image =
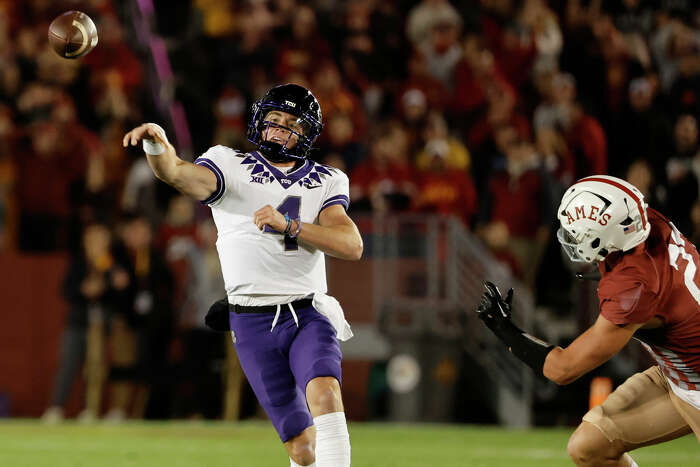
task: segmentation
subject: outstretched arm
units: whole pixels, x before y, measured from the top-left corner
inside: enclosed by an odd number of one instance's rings
[[[563,385],[571,383],[583,375],[603,364],[624,347],[631,338],[636,330],[644,324],[630,324],[623,326],[617,326],[600,315],[591,327],[578,337],[567,348],[556,347],[547,355],[543,369],[544,376],[558,384]]]
[[[138,145],[140,141],[144,140],[154,148],[164,150],[160,155],[146,153],[148,162],[156,177],[172,186],[184,194],[198,200],[206,200],[217,188],[217,179],[213,172],[207,168],[183,160],[178,157],[173,146],[169,143],[165,134],[161,127],[152,123],[145,123],[127,133],[123,139],[123,147]],[[158,144],[163,145],[158,148]]]
[[[342,205],[333,205],[323,209],[319,215],[319,225],[303,222],[297,238],[319,249],[325,253],[338,258],[352,260],[360,260],[363,249],[363,241],[356,226],[346,213]],[[285,232],[287,225],[287,221],[281,213],[269,205],[258,210],[254,215],[254,222],[261,231],[267,225],[279,232]],[[298,225],[296,220],[292,220],[289,232],[296,232]]]
[[[490,282],[486,282],[486,291],[476,313],[514,355],[532,368],[538,375],[542,375],[560,385],[569,384],[588,372],[604,363],[624,347],[633,335],[643,324],[630,324],[623,326],[617,326],[600,315],[594,325],[577,338],[566,348],[556,347],[527,334],[521,330],[511,322],[512,290],[504,300],[497,287]]]

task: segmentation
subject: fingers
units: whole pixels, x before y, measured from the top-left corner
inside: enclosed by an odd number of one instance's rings
[[[123,146],[126,147],[129,145],[134,146],[145,136],[156,140],[162,144],[167,145],[167,141],[164,139],[164,135],[153,125],[145,123],[126,133],[123,139]]]
[[[487,291],[486,293],[488,294],[494,298],[502,301],[502,297],[498,288],[495,284],[489,281],[485,281],[484,284]]]
[[[167,142],[165,141],[164,136],[158,129],[151,125],[146,126],[146,132],[148,135],[156,140],[160,143],[166,145]]]
[[[144,124],[126,133],[123,139],[123,147],[127,147],[128,145],[135,146],[141,138],[144,131]]]
[[[268,224],[272,219],[271,212],[272,208],[269,204],[254,213],[253,221],[259,230],[263,230],[266,224]]]

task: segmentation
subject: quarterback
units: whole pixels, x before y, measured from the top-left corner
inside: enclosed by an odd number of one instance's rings
[[[504,300],[495,285],[486,282],[487,290],[477,310],[479,317],[506,345],[512,353],[542,375],[558,384],[568,384],[605,362],[624,347],[631,338],[638,339],[655,360],[656,365],[627,379],[603,403],[588,412],[569,440],[568,453],[578,466],[637,466],[627,452],[640,447],[668,441],[692,432],[700,439],[700,291],[697,271],[700,264],[698,250],[662,214],[646,206],[641,191],[625,181],[611,176],[597,175],[579,180],[565,192],[558,210],[560,228],[557,236],[563,248],[572,261],[597,263],[601,276],[598,290],[600,313],[595,323],[565,348],[552,346],[521,331],[511,320],[512,289]]]
[[[247,154],[224,146],[214,146],[192,163],[181,160],[159,126],[149,122],[124,135],[124,146],[142,143],[150,165],[157,177],[185,194],[210,206],[218,231],[217,247],[227,293],[225,328],[230,331],[242,367],[257,397],[277,431],[289,454],[291,466],[345,467],[350,465],[350,444],[341,395],[341,353],[338,340],[348,339],[352,334],[337,301],[327,295],[324,254],[351,260],[361,259],[363,244],[358,230],[346,213],[349,201],[347,176],[339,170],[308,160],[307,155],[322,128],[322,116],[319,104],[311,92],[299,85],[287,84],[272,88],[253,106],[248,138],[258,149]]]

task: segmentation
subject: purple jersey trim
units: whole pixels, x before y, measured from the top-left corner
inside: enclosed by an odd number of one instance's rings
[[[299,168],[286,174],[273,165],[262,155],[256,151],[249,153],[260,162],[264,164],[268,170],[277,180],[284,189],[286,189],[293,185],[308,174],[314,165],[307,160]],[[290,183],[283,183],[282,180],[288,180]]]
[[[349,198],[345,195],[336,195],[327,199],[322,205],[321,210],[322,210],[332,205],[336,204],[340,204],[347,210],[349,206]]]
[[[225,179],[222,172],[214,162],[207,158],[201,157],[194,161],[195,165],[200,165],[207,168],[213,172],[217,180],[217,185],[215,190],[209,197],[204,200],[200,201],[203,204],[208,205],[214,203],[222,197],[226,190]]]

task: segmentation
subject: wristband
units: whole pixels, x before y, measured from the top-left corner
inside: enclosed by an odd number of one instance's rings
[[[163,154],[165,151],[165,146],[153,139],[147,138],[142,138],[142,145],[144,152],[148,155],[157,156]]]
[[[149,155],[160,155],[164,153],[166,149],[164,145],[160,143],[156,140],[150,137],[144,137],[142,140],[142,146],[145,153]],[[164,130],[160,125],[153,123],[149,123],[150,125],[154,125],[160,136],[167,143],[167,137]]]
[[[286,235],[289,235],[290,230],[291,226],[291,220],[288,214],[285,214],[284,217],[287,223],[286,227],[283,233]]]
[[[289,235],[290,238],[296,238],[300,232],[301,231],[302,223],[300,219],[295,219],[296,223],[297,221],[297,226],[294,233]]]

